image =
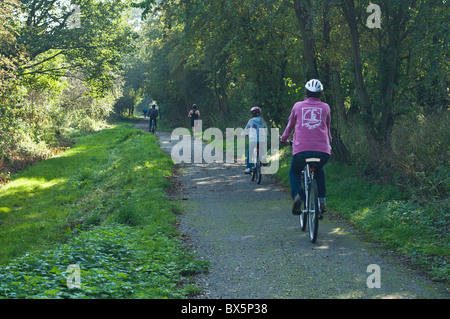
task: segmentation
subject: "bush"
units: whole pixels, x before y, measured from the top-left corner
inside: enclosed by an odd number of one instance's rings
[[[449,192],[450,178],[449,163],[450,151],[449,147],[450,135],[447,124],[450,119],[448,112],[444,111],[442,114],[431,116],[419,116],[413,121],[406,119],[397,126],[393,134],[394,147],[399,164],[399,171],[396,175],[397,182],[409,187],[414,194],[421,197],[435,196],[442,199],[447,197]]]
[[[72,138],[80,133],[94,133],[105,127],[105,122],[112,110],[112,105],[114,101],[114,94],[110,93],[101,98],[90,97],[86,94],[89,89],[79,80],[70,79],[66,82],[62,81],[59,85],[37,91],[25,85],[17,83],[14,92],[8,96],[0,96],[0,173],[2,177],[9,172],[14,173],[33,163],[50,157],[58,153],[67,146],[72,144]]]

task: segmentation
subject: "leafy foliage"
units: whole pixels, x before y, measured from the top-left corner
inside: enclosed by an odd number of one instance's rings
[[[21,67],[20,75],[25,76],[47,74],[62,76],[66,74],[67,70],[82,69],[86,80],[96,92],[100,94],[110,86],[113,73],[117,68],[121,59],[121,54],[130,50],[130,41],[132,33],[125,21],[124,11],[127,7],[126,1],[116,0],[101,1],[97,0],[49,1],[39,0],[22,0],[27,16],[25,24],[19,32],[20,36],[17,43],[26,45],[32,62]],[[80,26],[71,28],[67,20],[72,14],[68,4],[80,6]],[[65,62],[57,66],[52,66],[45,63],[56,58],[62,54],[66,57]],[[39,59],[40,55],[47,53],[47,57]]]
[[[182,298],[193,289],[183,290],[182,283],[188,283],[190,275],[207,269],[208,263],[195,261],[192,255],[185,250],[174,226],[176,219],[173,212],[174,207],[166,192],[170,185],[169,179],[173,165],[169,156],[159,149],[155,137],[126,125],[119,125],[92,135],[83,135],[77,138],[78,144],[59,157],[38,164],[14,177],[12,181],[0,189],[1,263],[5,265],[0,268],[0,296],[4,298]],[[72,264],[78,264],[81,269],[82,290],[68,290],[66,268]]]
[[[181,248],[181,244],[160,234],[149,237],[141,232],[123,225],[110,225],[83,232],[72,237],[67,244],[62,245],[52,250],[37,251],[16,259],[7,266],[0,267],[0,298],[16,299],[21,298],[54,299],[81,298],[85,299],[158,298],[184,298],[187,294],[179,284],[185,276],[206,270],[207,263],[196,261]],[[78,265],[81,270],[80,274],[81,288],[68,288],[67,281],[72,272],[67,272],[68,265]]]

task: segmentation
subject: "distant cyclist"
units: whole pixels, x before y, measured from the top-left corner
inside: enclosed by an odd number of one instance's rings
[[[152,123],[153,120],[154,122],[155,128],[156,130],[157,123],[158,111],[155,104],[153,104],[151,109],[148,111],[148,115],[150,119],[149,124],[149,131],[151,131]]]
[[[254,154],[253,153],[255,147],[260,147],[261,161],[264,165],[267,162],[265,149],[267,136],[267,131],[267,126],[263,119],[260,117],[261,113],[261,109],[258,107],[254,107],[250,109],[252,117],[248,122],[241,135],[242,136],[249,135],[249,147],[247,153],[247,166],[244,172],[246,174],[250,174],[253,167],[253,163],[257,159],[250,160],[250,154]],[[261,130],[264,127],[266,130],[265,132]]]
[[[292,109],[287,126],[281,138],[282,143],[287,144],[290,136],[294,130],[292,159],[289,173],[289,177],[291,186],[291,195],[294,201],[293,207],[292,211],[294,215],[299,215],[301,211],[301,203],[305,201],[305,194],[301,187],[301,172],[306,164],[305,159],[309,157],[314,157],[322,159],[316,169],[314,177],[317,183],[320,208],[322,213],[326,212],[326,191],[325,174],[323,167],[329,160],[331,153],[331,148],[330,144],[332,139],[330,130],[331,118],[329,105],[320,101],[323,90],[323,84],[318,80],[314,79],[307,82],[305,86],[306,99],[304,101],[295,103]]]
[[[195,135],[195,121],[199,119],[200,115],[200,111],[197,109],[197,105],[195,104],[193,104],[192,108],[188,114],[188,118],[190,118],[193,135],[194,137]]]

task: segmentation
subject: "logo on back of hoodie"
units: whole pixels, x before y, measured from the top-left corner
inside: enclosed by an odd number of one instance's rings
[[[314,129],[321,125],[322,119],[322,109],[313,107],[304,107],[306,108],[302,108],[302,126],[305,126],[310,129]]]

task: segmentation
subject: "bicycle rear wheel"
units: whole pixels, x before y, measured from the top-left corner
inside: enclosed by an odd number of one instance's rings
[[[318,191],[316,181],[312,180],[311,182],[307,200],[308,219],[309,229],[309,235],[311,243],[315,243],[317,238],[319,222],[319,214],[320,212],[318,198]]]
[[[253,181],[258,180],[257,177],[258,172],[257,171],[257,162],[258,161],[254,162],[257,157],[257,151],[258,150],[254,149],[253,154],[253,158],[249,159],[253,165],[251,175],[251,180]]]
[[[262,176],[261,173],[261,164],[259,160],[258,160],[256,164],[255,171],[256,169],[256,179],[258,185],[259,183],[260,185]]]

